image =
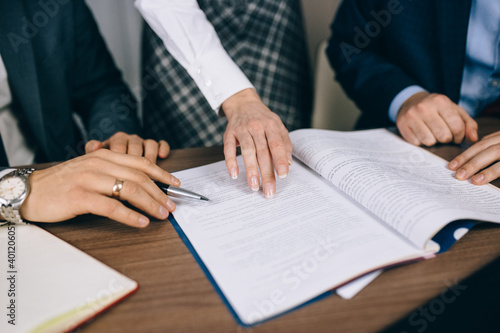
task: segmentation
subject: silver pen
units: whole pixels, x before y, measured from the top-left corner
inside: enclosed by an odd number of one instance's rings
[[[188,190],[183,189],[178,187],[175,187],[170,185],[155,181],[155,184],[165,193],[170,196],[180,198],[185,198],[197,200],[209,201],[209,199],[204,196],[201,195]]]

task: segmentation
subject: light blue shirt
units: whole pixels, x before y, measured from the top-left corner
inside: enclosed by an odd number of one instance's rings
[[[465,66],[463,72],[463,77],[460,95],[459,106],[463,107],[473,118],[477,115],[487,106],[497,100],[500,95],[500,1],[496,0],[472,0],[472,4],[467,37]],[[415,93],[426,91],[425,89],[419,86],[410,86],[401,91],[393,100],[389,109],[389,118],[395,122],[399,110],[404,102]]]

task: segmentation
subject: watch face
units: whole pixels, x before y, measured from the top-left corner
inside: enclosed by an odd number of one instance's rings
[[[26,186],[24,182],[21,178],[17,177],[6,177],[0,181],[0,197],[7,200],[13,200],[18,198],[26,191]]]

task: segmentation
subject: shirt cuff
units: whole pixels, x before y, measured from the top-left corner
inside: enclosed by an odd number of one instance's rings
[[[1,169],[0,172],[0,178],[1,178],[11,172],[17,169],[11,168],[7,168],[5,169]]]
[[[397,115],[401,107],[407,99],[416,94],[422,92],[428,92],[425,89],[417,85],[413,85],[404,89],[399,93],[396,96],[392,101],[389,108],[389,114],[388,112],[389,119],[395,123],[396,121]]]
[[[233,95],[245,89],[254,87],[243,72],[234,62],[223,48],[215,48],[203,56],[188,72],[195,82],[207,100],[213,110],[219,114],[220,108],[223,102]]]

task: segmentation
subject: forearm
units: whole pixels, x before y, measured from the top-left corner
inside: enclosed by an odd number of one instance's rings
[[[163,41],[167,49],[193,79],[213,109],[217,111],[223,102],[235,94],[245,89],[254,87],[224,49],[215,30],[195,0],[136,0],[135,4],[145,20],[153,30]]]

